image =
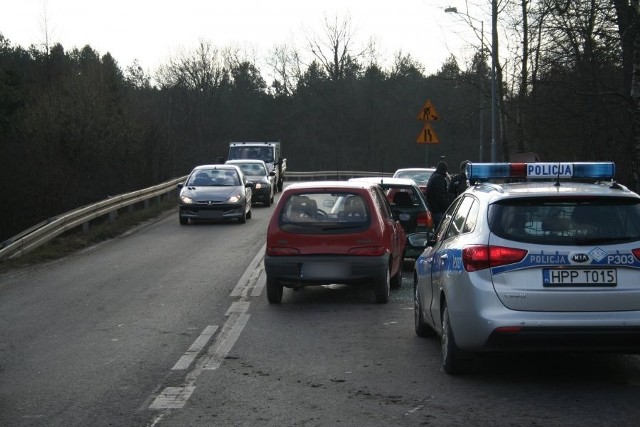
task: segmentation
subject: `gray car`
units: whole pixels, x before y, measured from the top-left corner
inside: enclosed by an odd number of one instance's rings
[[[192,171],[184,184],[178,184],[179,193],[179,221],[181,225],[187,225],[189,221],[204,220],[220,220],[237,219],[241,224],[251,217],[252,185],[237,166],[213,164],[197,166]]]
[[[414,283],[415,330],[418,336],[440,335],[441,339],[442,363],[445,372],[453,374],[471,370],[474,355],[480,352],[511,351],[598,351],[636,353],[640,351],[640,196],[613,181],[614,165],[610,163],[565,163],[503,164],[469,164],[467,174],[472,185],[451,204],[435,234],[426,239],[424,234],[410,236],[410,241],[417,246],[426,241],[426,248],[415,264]]]

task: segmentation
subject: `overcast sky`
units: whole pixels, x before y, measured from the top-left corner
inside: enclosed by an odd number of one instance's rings
[[[110,52],[123,70],[136,59],[149,74],[181,50],[194,49],[200,40],[210,41],[216,47],[236,46],[249,51],[256,52],[262,62],[274,46],[287,44],[301,50],[305,48],[304,40],[307,34],[321,35],[325,17],[332,19],[349,17],[355,38],[354,47],[363,47],[370,38],[376,42],[383,65],[388,66],[398,51],[409,54],[424,66],[427,73],[435,73],[451,53],[459,57],[461,68],[470,55],[471,45],[477,42],[468,27],[454,14],[443,12],[447,6],[463,7],[464,0],[230,0],[0,0],[0,32],[15,46],[43,45],[45,34],[49,35],[50,44],[61,43],[66,50],[89,45],[100,54]]]

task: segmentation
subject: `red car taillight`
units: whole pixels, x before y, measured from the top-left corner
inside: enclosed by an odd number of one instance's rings
[[[300,251],[296,248],[284,247],[267,247],[267,254],[270,256],[286,256],[299,255]]]
[[[521,261],[526,255],[528,251],[521,249],[496,246],[477,245],[479,246],[468,246],[463,249],[462,254],[463,263],[465,270],[470,272],[498,266],[515,263]]]
[[[637,258],[636,259],[640,260],[640,248],[637,248],[632,250],[633,255]]]
[[[433,222],[431,213],[427,211],[428,212],[420,212],[417,217],[417,225],[421,227],[425,227],[431,229],[433,225]]]

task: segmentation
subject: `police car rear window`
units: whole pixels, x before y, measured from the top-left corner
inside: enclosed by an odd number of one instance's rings
[[[626,242],[640,239],[640,206],[636,198],[616,198],[612,197],[582,198],[539,197],[533,198],[504,200],[489,206],[489,225],[491,232],[500,237],[515,241],[540,244],[576,245],[587,245]]]

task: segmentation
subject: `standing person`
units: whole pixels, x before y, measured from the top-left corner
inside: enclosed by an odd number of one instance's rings
[[[459,173],[453,176],[449,185],[448,191],[451,195],[450,197],[454,198],[463,192],[468,188],[468,183],[466,173],[466,167],[470,160],[466,160],[460,163],[460,169]]]
[[[448,191],[447,170],[447,164],[443,159],[437,163],[435,172],[429,178],[426,189],[426,195],[427,203],[432,215],[434,227],[437,228],[441,220],[451,201],[450,195]]]

